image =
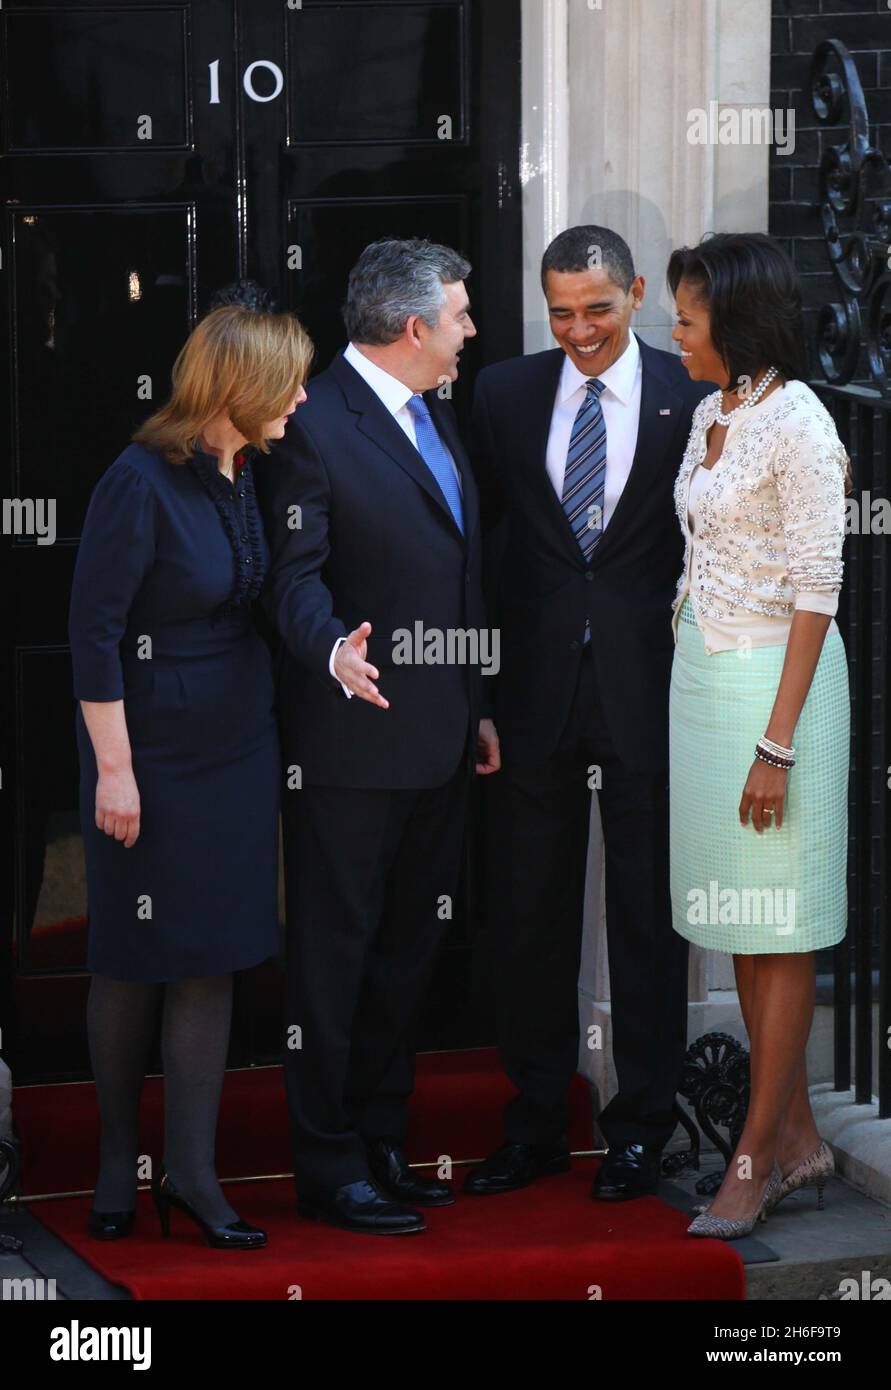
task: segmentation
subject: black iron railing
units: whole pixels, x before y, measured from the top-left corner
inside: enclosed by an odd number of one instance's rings
[[[847,127],[836,144],[825,144],[820,169],[820,211],[829,260],[835,275],[838,300],[823,307],[819,323],[820,364],[825,380],[811,383],[831,412],[853,463],[854,491],[848,502],[845,579],[838,621],[846,641],[851,677],[852,709],[851,774],[849,798],[849,932],[835,951],[835,1088],[854,1090],[857,1103],[869,1103],[878,1092],[880,1117],[891,1117],[891,981],[889,892],[891,888],[891,508],[891,294],[891,173],[885,156],[869,142],[869,116],[856,66],[844,45],[831,39],[818,45],[812,61],[811,86],[814,109],[821,124]],[[878,1077],[874,1076],[873,1055],[878,1041]],[[878,1039],[873,1032],[876,1003],[878,1007]]]

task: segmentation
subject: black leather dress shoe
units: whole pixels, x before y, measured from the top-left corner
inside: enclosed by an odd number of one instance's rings
[[[421,1175],[411,1169],[397,1140],[388,1138],[377,1138],[365,1141],[369,1164],[376,1183],[387,1195],[397,1201],[422,1206],[446,1206],[454,1203],[455,1197],[450,1187],[442,1181]]]
[[[298,1198],[298,1211],[306,1218],[324,1222],[355,1232],[386,1235],[416,1233],[427,1229],[421,1213],[388,1198],[372,1182],[361,1180],[323,1193],[301,1194]]]
[[[135,1211],[101,1212],[91,1209],[88,1216],[88,1230],[93,1237],[103,1240],[111,1240],[123,1238],[131,1234],[135,1221]]]
[[[626,1200],[655,1192],[659,1176],[659,1155],[641,1144],[631,1143],[615,1149],[610,1149],[602,1163],[594,1180],[591,1197],[602,1200]]]
[[[492,1155],[470,1171],[464,1182],[464,1191],[471,1194],[487,1195],[515,1190],[529,1185],[538,1178],[569,1171],[570,1165],[570,1153],[564,1140],[544,1144],[533,1145],[509,1141],[501,1145]]]

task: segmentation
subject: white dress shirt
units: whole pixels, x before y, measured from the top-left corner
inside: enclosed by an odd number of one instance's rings
[[[351,342],[344,351],[343,356],[372,389],[403,430],[413,447],[417,449],[417,442],[414,417],[408,407],[408,402],[415,393],[401,381],[369,359]],[[451,462],[459,487],[463,491],[461,474],[445,441],[440,435],[441,442]]]
[[[636,337],[632,332],[625,352],[597,378],[606,386],[600,399],[607,436],[607,458],[602,519],[602,529],[606,529],[630,474],[636,448],[639,423],[642,380],[641,354]],[[564,360],[549,432],[545,465],[558,498],[562,501],[563,484],[573,424],[586,395],[586,383],[591,378],[582,374],[567,355]]]
[[[372,361],[359,350],[351,341],[343,353],[343,357],[357,372],[376,395],[404,432],[412,446],[417,450],[417,441],[414,418],[408,407],[408,402],[415,393],[400,380]],[[454,458],[445,441],[440,434],[441,443],[449,458],[463,496],[462,479]],[[347,638],[338,638],[333,647],[329,660],[329,673],[338,680],[334,668],[334,661],[337,650]],[[340,682],[341,686],[348,698],[352,698],[352,693],[344,683]]]

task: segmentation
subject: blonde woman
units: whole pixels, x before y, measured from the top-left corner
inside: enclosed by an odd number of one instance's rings
[[[71,595],[70,629],[81,775],[81,813],[89,902],[88,1034],[101,1118],[100,1169],[88,1228],[100,1240],[124,1237],[133,1229],[137,1180],[139,1100],[159,1012],[165,1087],[165,1152],[152,1189],[165,1236],[173,1206],[192,1218],[211,1246],[244,1249],[266,1245],[265,1233],[240,1220],[225,1198],[214,1169],[215,1131],[230,1030],[232,972],[256,965],[277,952],[276,867],[280,763],[269,652],[253,625],[252,609],[269,561],[254,495],[251,453],[283,435],[288,416],[302,401],[313,346],[294,317],[229,306],[212,311],[193,331],[175,363],[171,400],[145,423],[95,487],[82,534]]]
[[[668,277],[677,305],[676,340],[691,378],[721,384],[697,408],[674,495],[687,550],[675,608],[676,645],[670,696],[670,827],[672,901],[675,929],[693,943],[731,953],[751,1052],[751,1098],[741,1138],[714,1201],[689,1227],[693,1235],[734,1239],[748,1233],[788,1191],[814,1183],[820,1195],[834,1159],[816,1129],[808,1098],[805,1051],[815,1004],[814,951],[837,944],[845,935],[849,694],[844,644],[834,619],[841,585],[847,455],[828,412],[805,382],[804,331],[797,275],[785,252],[767,236],[720,234],[671,255]]]

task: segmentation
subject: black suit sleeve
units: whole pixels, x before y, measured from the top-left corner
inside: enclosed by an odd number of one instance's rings
[[[479,494],[481,532],[483,539],[483,587],[484,605],[495,628],[499,626],[499,592],[506,534],[507,501],[496,462],[497,454],[486,395],[484,379],[478,379],[475,388],[469,439],[469,454]],[[498,679],[494,678],[483,678],[480,711],[480,719],[493,719],[495,711],[495,685]]]
[[[126,629],[129,610],[134,598],[154,562],[157,540],[157,520],[155,499],[150,484],[137,469],[118,460],[102,477],[93,492],[82,531],[70,597],[69,632],[73,666],[75,699],[91,702],[116,702],[124,697],[124,679],[120,656],[120,643]]]
[[[328,669],[331,651],[338,638],[348,635],[344,623],[334,616],[332,595],[324,580],[324,568],[329,556],[330,481],[323,460],[307,428],[292,420],[281,443],[275,446],[266,471],[266,485],[258,490],[271,556],[270,570],[262,594],[263,606],[293,657],[334,691],[343,694],[339,683],[332,678]]]
[[[506,500],[497,465],[497,453],[488,406],[484,378],[479,378],[475,387],[470,429],[469,453],[480,497],[480,522],[483,535],[487,536],[504,517],[506,510]]]

